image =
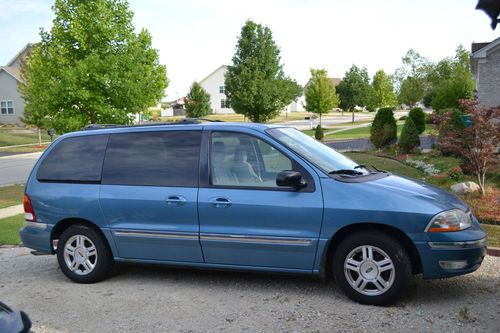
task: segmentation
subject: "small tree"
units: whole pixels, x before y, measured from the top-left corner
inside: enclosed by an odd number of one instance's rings
[[[485,177],[486,173],[491,166],[499,160],[496,154],[500,141],[500,107],[491,108],[479,106],[476,101],[468,100],[461,100],[460,104],[466,113],[472,115],[472,125],[459,130],[450,130],[440,139],[440,143],[444,148],[461,156],[465,164],[473,170],[477,177],[480,188],[483,195],[485,194]]]
[[[420,145],[420,142],[418,130],[411,117],[408,117],[405,122],[398,143],[399,148],[400,147],[401,151],[407,153],[412,151],[412,150]]]
[[[186,115],[189,117],[199,118],[208,115],[210,112],[210,96],[200,84],[196,82],[194,82],[191,87],[189,92],[186,97],[185,104]]]
[[[316,129],[315,130],[315,138],[318,140],[322,140],[324,137],[324,132],[322,127],[320,126],[322,125],[317,125]]]
[[[336,92],[335,87],[332,82],[328,77],[327,71],[323,69],[311,69],[311,78],[309,84],[305,90],[305,97],[306,103],[305,107],[307,111],[319,114],[320,120],[320,128],[321,124],[322,114],[331,112],[330,111],[339,105],[339,98]]]
[[[372,98],[371,97],[372,102],[371,104],[372,108],[388,107],[392,107],[397,105],[397,98],[394,92],[394,88],[390,78],[382,69],[375,73],[372,84],[373,89]]]
[[[411,109],[408,116],[411,118],[414,124],[418,131],[418,134],[422,134],[425,130],[425,114],[422,109],[423,108],[417,107],[412,109]]]
[[[394,117],[392,108],[382,108],[378,110],[370,130],[370,140],[374,145],[375,147],[380,148],[395,141],[397,138],[397,130],[396,121]]]

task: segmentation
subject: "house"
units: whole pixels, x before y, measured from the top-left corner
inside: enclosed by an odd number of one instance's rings
[[[310,84],[310,80],[309,80],[303,89],[301,96],[300,96],[294,101],[287,106],[285,111],[288,113],[291,112],[305,112],[305,103],[306,105],[305,96],[305,91],[309,84]],[[341,78],[329,78],[335,87],[341,82]]]
[[[24,114],[24,101],[17,89],[18,84],[21,80],[20,75],[20,68],[22,59],[24,59],[31,48],[33,44],[28,44],[4,66],[0,67],[0,124],[20,124],[22,123],[21,119]]]
[[[202,80],[199,83],[207,92],[210,95],[211,111],[212,114],[229,114],[234,113],[234,111],[227,102],[227,98],[225,94],[225,75],[227,71],[227,65],[222,65],[216,69]]]
[[[472,43],[471,52],[471,68],[472,76],[476,83],[476,87],[475,91],[477,99],[480,104],[493,107],[500,106],[500,37],[489,43]]]
[[[222,65],[198,83],[207,91],[211,98],[211,114],[229,114],[234,113],[234,111],[227,102],[227,98],[225,94],[225,75],[227,71],[227,65]],[[287,112],[304,112],[305,98],[303,94],[287,106],[284,111]],[[340,78],[330,78],[336,87],[340,81]]]

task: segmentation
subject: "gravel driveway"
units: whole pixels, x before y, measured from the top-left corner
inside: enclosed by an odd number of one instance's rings
[[[59,271],[55,256],[32,256],[27,248],[0,248],[0,299],[16,309],[23,309],[31,316],[35,332],[210,332],[218,331],[244,332],[401,332],[500,332],[500,258],[487,256],[480,270],[472,274],[452,279],[429,281],[416,278],[408,296],[396,306],[383,308],[356,304],[341,294],[333,283],[323,283],[314,278],[176,269],[157,266],[119,266],[111,279],[92,285],[79,285],[71,282]],[[468,315],[459,315],[460,309],[468,307]]]

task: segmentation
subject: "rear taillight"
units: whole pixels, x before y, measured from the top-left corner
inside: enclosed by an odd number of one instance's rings
[[[25,193],[23,198],[24,214],[24,219],[27,221],[32,222],[36,222],[36,217],[35,212],[32,206],[31,201],[28,195],[26,194]]]

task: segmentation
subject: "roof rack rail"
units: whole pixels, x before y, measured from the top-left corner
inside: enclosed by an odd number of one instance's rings
[[[193,124],[198,124],[202,121],[215,122],[224,122],[221,120],[215,120],[204,118],[183,118],[173,122],[156,122],[137,124],[130,125],[110,124],[88,124],[82,128],[83,131],[90,130],[94,130],[112,128],[119,128],[136,127],[159,126],[170,125]]]

